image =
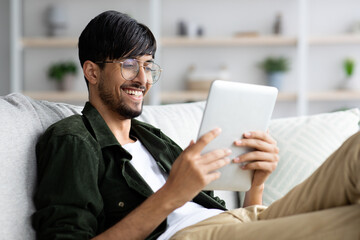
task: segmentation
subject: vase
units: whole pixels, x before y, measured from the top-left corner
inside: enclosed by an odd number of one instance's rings
[[[62,80],[58,82],[57,83],[57,90],[60,91],[69,91],[73,90],[73,88],[75,77],[73,74],[66,74]]]
[[[48,34],[51,36],[61,36],[65,35],[65,31],[67,26],[67,20],[65,8],[62,5],[58,4],[52,4],[48,9],[47,16]]]
[[[284,73],[282,72],[272,72],[267,74],[267,84],[270,86],[275,87],[279,90],[280,90],[282,86],[282,82],[284,77]]]
[[[340,86],[340,89],[347,90],[360,90],[360,83],[359,79],[354,76],[350,76],[345,78]]]

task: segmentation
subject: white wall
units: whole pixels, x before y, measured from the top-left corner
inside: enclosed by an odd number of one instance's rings
[[[5,95],[9,93],[10,91],[10,63],[9,65],[10,60],[10,56],[9,47],[10,42],[9,35],[10,37],[9,22],[9,1],[7,0],[1,0],[0,5],[0,95]]]

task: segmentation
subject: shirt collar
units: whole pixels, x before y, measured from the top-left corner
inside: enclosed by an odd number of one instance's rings
[[[89,102],[87,102],[82,112],[84,117],[87,119],[95,136],[94,136],[102,148],[109,146],[117,145],[120,146],[119,142],[117,140],[106,123],[105,121],[95,107]]]
[[[169,171],[172,165],[166,160],[168,155],[166,144],[160,138],[161,133],[159,129],[153,127],[145,123],[142,123],[135,119],[131,119],[131,125],[130,134],[140,140],[153,156],[156,159],[162,162],[164,166]],[[84,117],[86,118],[90,125],[90,129],[89,130],[93,132],[94,136],[99,144],[101,148],[112,146],[118,146],[126,152],[122,147],[115,137],[103,118],[94,106],[89,102],[87,102],[82,112]]]

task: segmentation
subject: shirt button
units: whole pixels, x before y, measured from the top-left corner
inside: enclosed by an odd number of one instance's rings
[[[119,208],[120,207],[124,207],[125,203],[124,205],[124,201],[123,203],[122,201],[118,203]]]

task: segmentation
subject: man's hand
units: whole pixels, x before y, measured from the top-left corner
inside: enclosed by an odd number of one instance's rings
[[[234,162],[237,163],[250,162],[243,166],[242,165],[242,169],[247,170],[254,170],[253,180],[251,188],[247,194],[248,195],[244,205],[262,204],[261,198],[264,187],[264,183],[271,173],[276,169],[279,159],[278,152],[279,154],[279,149],[275,140],[270,136],[268,132],[256,131],[244,133],[243,139],[235,141],[234,144],[240,147],[247,147],[255,149],[255,150],[244,154],[234,159]]]
[[[195,143],[192,141],[189,145],[180,155],[173,165],[167,181],[164,186],[169,192],[173,194],[174,204],[180,207],[188,201],[192,200],[206,185],[220,177],[220,172],[216,171],[220,168],[230,163],[230,159],[226,157],[231,154],[230,149],[220,149],[201,155],[202,149],[220,134],[221,130],[219,129],[215,129],[205,134]]]

